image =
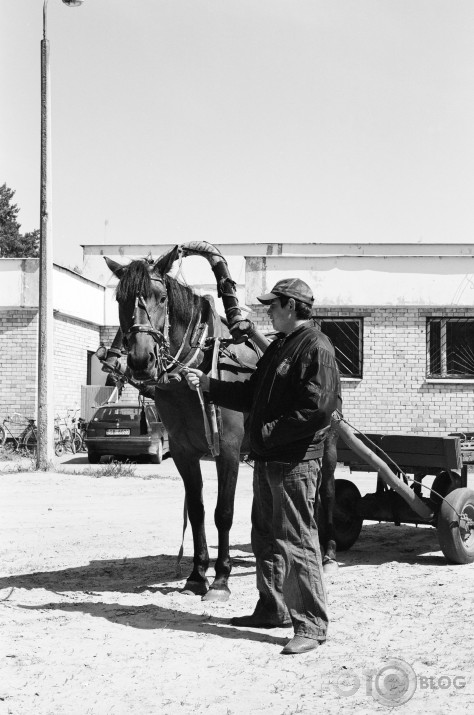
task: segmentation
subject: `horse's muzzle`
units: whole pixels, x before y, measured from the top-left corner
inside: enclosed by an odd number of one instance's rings
[[[128,366],[134,379],[140,382],[163,384],[168,383],[168,375],[164,364],[161,358],[154,353],[150,353],[149,357],[146,361],[142,360],[138,361],[134,358],[133,354],[129,353],[127,360]]]

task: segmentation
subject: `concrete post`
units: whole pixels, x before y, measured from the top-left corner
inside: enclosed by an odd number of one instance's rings
[[[38,428],[37,465],[39,469],[46,469],[54,456],[54,405],[53,382],[53,335],[54,327],[53,304],[53,249],[51,215],[51,164],[50,93],[49,42],[46,37],[46,1],[43,10],[43,38],[41,42],[41,184],[40,207],[39,294],[38,372]]]

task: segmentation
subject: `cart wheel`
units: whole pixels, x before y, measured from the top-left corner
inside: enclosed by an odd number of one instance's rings
[[[446,497],[449,493],[461,486],[461,477],[455,472],[443,471],[435,477],[431,488],[430,499],[437,513],[442,503],[442,498]]]
[[[355,543],[359,536],[363,523],[363,519],[356,513],[356,504],[361,499],[361,495],[358,489],[351,481],[343,479],[335,479],[335,503],[333,519],[334,532],[338,551],[343,551],[348,549]]]
[[[466,488],[458,488],[449,493],[441,505],[438,516],[438,535],[440,546],[447,560],[454,563],[463,564],[474,562],[474,490]]]

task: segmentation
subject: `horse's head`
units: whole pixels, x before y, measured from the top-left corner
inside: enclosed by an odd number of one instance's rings
[[[119,280],[116,291],[116,297],[119,307],[119,316],[124,345],[128,352],[127,362],[133,378],[139,381],[155,380],[164,374],[166,365],[163,353],[169,349],[167,331],[167,308],[168,298],[166,276],[179,254],[179,249],[176,247],[153,263],[145,259],[135,260],[124,266],[106,257],[107,265]]]

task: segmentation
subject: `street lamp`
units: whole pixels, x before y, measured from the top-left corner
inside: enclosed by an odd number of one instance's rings
[[[54,323],[53,310],[53,250],[51,220],[51,166],[50,87],[49,44],[47,37],[47,10],[48,0],[43,1],[43,38],[41,42],[41,129],[40,228],[39,265],[39,324],[38,347],[38,418],[37,465],[39,469],[46,469],[53,459],[54,451],[54,422],[53,367],[53,327]],[[62,0],[63,3],[71,7],[80,6],[84,0]]]

